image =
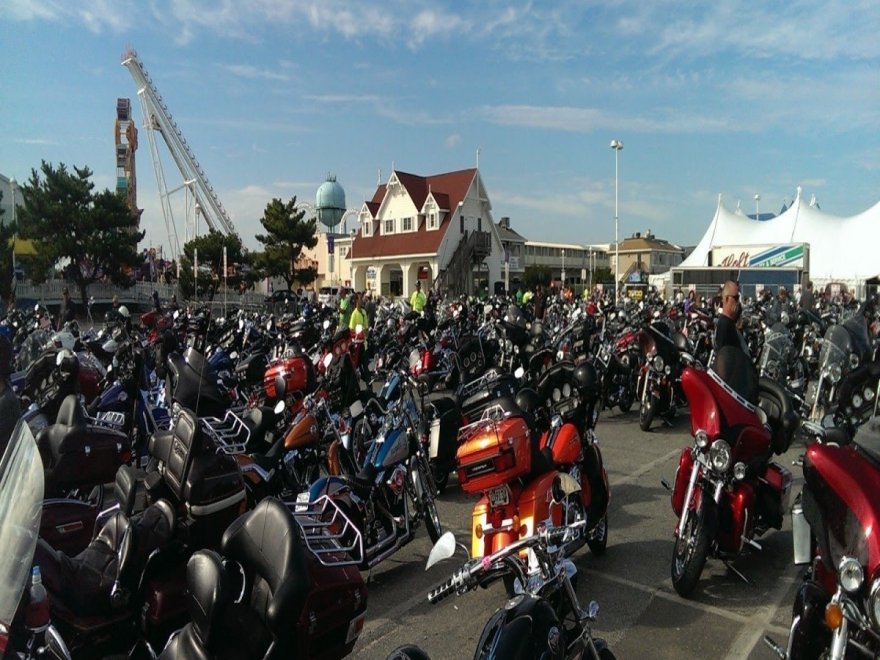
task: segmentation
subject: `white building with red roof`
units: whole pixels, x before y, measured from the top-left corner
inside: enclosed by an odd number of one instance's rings
[[[357,290],[372,290],[384,295],[410,295],[417,281],[421,281],[423,290],[434,287],[453,294],[474,293],[486,286],[490,292],[502,281],[503,247],[491,214],[491,204],[478,170],[474,168],[428,176],[427,177],[393,170],[387,182],[378,186],[371,200],[364,203],[358,215],[359,228],[351,250],[352,285]]]

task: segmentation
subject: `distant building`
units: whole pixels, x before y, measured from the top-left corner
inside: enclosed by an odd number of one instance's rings
[[[620,242],[618,248],[620,259],[619,273],[622,282],[642,281],[642,279],[636,280],[636,274],[641,274],[645,276],[666,272],[683,261],[684,255],[684,249],[665,240],[657,238],[649,229],[643,236],[639,231]],[[613,244],[610,249],[611,270],[614,271],[614,249]]]
[[[608,255],[603,246],[528,240],[525,245],[526,266],[540,266],[549,268],[553,280],[564,280],[565,284],[577,286],[589,286],[596,283],[592,275],[596,270],[608,268],[609,264]]]
[[[0,174],[0,193],[2,193],[2,200],[0,200],[0,208],[3,212],[0,216],[0,224],[5,224],[10,223],[13,219],[13,199],[18,206],[23,205],[23,195],[18,182],[13,183],[10,179]]]
[[[525,270],[525,250],[526,238],[511,228],[509,217],[502,217],[497,224],[496,229],[502,244],[504,258],[502,263],[506,265],[511,290],[515,290],[516,286],[522,283]]]
[[[409,296],[418,280],[424,288],[436,288],[451,294],[471,294],[503,286],[503,249],[497,226],[493,223],[490,200],[477,168],[428,176],[393,171],[387,182],[379,185],[372,198],[364,203],[358,215],[360,229],[355,236],[351,253],[352,284],[356,290],[374,289],[382,295]]]

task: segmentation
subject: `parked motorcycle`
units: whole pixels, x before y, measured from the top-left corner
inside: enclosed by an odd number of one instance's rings
[[[727,561],[737,556],[746,544],[760,550],[756,538],[771,528],[780,529],[787,509],[792,477],[788,470],[768,458],[773,454],[783,454],[788,448],[799,423],[789,397],[781,386],[766,378],[756,382],[748,357],[738,348],[726,346],[716,354],[715,370],[704,370],[697,365],[685,367],[682,376],[682,386],[689,402],[694,445],[682,450],[672,489],[672,508],[679,520],[676,528],[671,570],[673,586],[681,596],[687,597],[696,586],[707,558],[712,555]]]
[[[0,556],[0,622],[0,655],[24,659],[41,658],[70,659],[70,651],[50,618],[51,601],[42,583],[42,574],[39,566],[34,566],[34,555],[37,544],[43,501],[43,472],[36,443],[28,425],[23,421],[19,421],[0,460],[0,509],[5,513],[0,519],[0,536],[3,540],[4,549]]]
[[[642,431],[648,431],[656,415],[662,415],[669,421],[674,418],[678,407],[685,404],[684,396],[680,383],[682,366],[680,352],[689,349],[686,336],[676,331],[672,338],[662,331],[662,327],[650,323],[641,331],[639,339],[644,358],[640,372],[638,388],[641,403],[640,407],[639,424]]]
[[[595,554],[603,553],[607,543],[607,509],[610,493],[594,429],[597,418],[598,388],[596,370],[588,363],[561,362],[547,371],[535,391],[527,388],[518,393],[515,400],[503,396],[487,408],[480,419],[460,429],[457,457],[459,482],[464,492],[482,495],[473,508],[471,554],[475,557],[488,556],[524,536],[532,534],[540,522],[551,519],[555,526],[585,519],[590,524],[566,548],[567,556],[586,542]],[[581,485],[579,494],[569,499],[564,510],[550,510],[550,489],[558,473],[568,473]]]
[[[428,600],[434,605],[452,593],[462,595],[479,587],[485,587],[502,577],[516,584],[517,594],[494,613],[484,627],[474,654],[474,658],[539,657],[590,658],[597,660],[613,660],[614,656],[603,639],[593,637],[589,625],[597,619],[599,607],[593,600],[586,610],[581,608],[575,592],[577,569],[561,550],[586,529],[587,521],[581,520],[566,526],[538,525],[533,533],[480,558],[470,559],[444,583],[429,593]],[[552,507],[561,509],[579,488],[578,482],[564,473],[556,476],[552,485]],[[447,532],[433,547],[427,562],[427,569],[442,560],[453,556],[456,545],[451,532]]]
[[[421,433],[420,411],[411,387],[405,389],[400,398],[390,402],[384,412],[382,425],[366,451],[363,465],[357,475],[326,476],[313,484],[307,495],[297,499],[304,505],[307,499],[310,506],[324,498],[330,498],[354,524],[350,552],[362,570],[372,567],[411,541],[419,524],[424,523],[433,542],[443,533],[435,499],[437,492],[428,458],[428,438]]]
[[[765,641],[780,658],[841,660],[846,657],[877,657],[880,652],[880,553],[874,532],[880,522],[880,508],[877,497],[880,486],[880,421],[873,419],[859,429],[850,444],[836,435],[808,445],[803,462],[805,483],[800,499],[792,513],[795,563],[809,563],[809,567],[793,604],[790,636],[785,649],[766,636]]]

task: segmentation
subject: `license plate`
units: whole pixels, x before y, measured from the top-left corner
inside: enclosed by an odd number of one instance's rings
[[[506,506],[509,502],[510,492],[508,487],[506,485],[489,490],[488,495],[490,506],[494,508],[502,506]]]
[[[346,645],[357,639],[362,631],[365,621],[366,612],[362,613],[350,623],[346,639]]]

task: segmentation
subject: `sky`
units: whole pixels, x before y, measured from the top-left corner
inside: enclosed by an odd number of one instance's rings
[[[327,0],[3,0],[0,15],[0,174],[25,182],[41,161],[90,167],[97,189],[115,187],[114,121],[117,97],[131,97],[138,125],[144,123],[133,79],[120,62],[125,49],[134,47],[247,246],[254,247],[263,210],[274,197],[314,202],[316,189],[331,172],[344,187],[348,208],[359,208],[393,169],[426,176],[477,165],[491,199],[494,220],[509,215],[512,227],[529,239],[604,244],[614,239],[615,157],[609,141],[621,139],[618,176],[620,238],[648,230],[679,245],[695,245],[711,221],[721,194],[726,205],[754,214],[757,193],[761,212],[778,211],[801,187],[806,201],[814,194],[822,210],[841,217],[858,213],[880,202],[880,4],[875,0],[700,1],[642,0],[573,1]],[[139,204],[148,245],[169,245],[145,130],[137,154]],[[159,141],[169,190],[183,183]],[[178,231],[183,234],[185,197],[172,195]]]

